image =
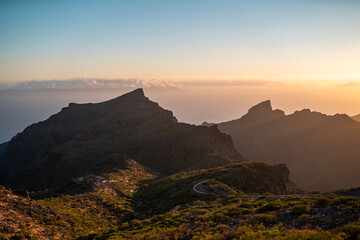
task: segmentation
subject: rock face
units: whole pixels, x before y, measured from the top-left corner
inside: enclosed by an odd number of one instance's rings
[[[239,119],[227,122],[216,124],[222,132],[232,135],[236,149],[240,152],[247,158],[256,161],[264,161],[271,164],[280,163],[284,163],[290,168],[290,177],[299,188],[327,191],[357,186],[360,181],[360,175],[358,171],[360,167],[360,123],[355,121],[348,116],[343,114],[339,114],[332,116],[327,115],[305,109],[286,116],[283,111],[277,110],[272,110],[270,100],[257,105],[250,109],[248,113]]]
[[[260,124],[278,119],[279,119],[285,116],[284,112],[280,110],[273,110],[271,106],[271,101],[267,100],[256,105],[249,109],[248,113],[239,119],[234,120],[227,122],[221,123],[220,126],[221,127],[221,131],[226,132],[228,131],[231,132],[234,130],[234,126],[236,126],[236,131],[240,131],[243,129],[252,128],[250,127],[255,127]],[[212,124],[208,124],[207,126],[208,126]],[[206,124],[202,125],[206,126]]]
[[[90,174],[98,174],[113,168],[120,167],[124,159],[130,158],[152,170],[164,174],[169,174],[182,170],[217,166],[244,159],[234,148],[231,137],[220,132],[216,126],[210,128],[195,126],[178,122],[171,112],[163,109],[156,103],[149,100],[141,88],[134,91],[114,99],[105,102],[94,104],[71,104],[46,120],[29,126],[4,146],[1,163],[3,164],[1,175],[1,184],[15,188],[42,189],[57,186],[72,178]]]

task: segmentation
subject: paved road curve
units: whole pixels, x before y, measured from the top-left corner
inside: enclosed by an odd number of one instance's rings
[[[193,190],[197,193],[202,194],[209,194],[211,193],[205,192],[205,191],[202,185],[204,183],[208,181],[209,181],[209,179],[205,179],[207,180],[204,180],[198,183],[193,186]]]
[[[314,196],[327,195],[326,193],[324,194],[306,194],[288,195],[265,195],[267,196],[261,195],[242,195],[243,198],[254,198],[271,197],[276,198],[295,197],[310,197]],[[207,192],[202,185],[204,183],[210,180],[208,179],[206,179],[199,182],[193,186],[193,190],[197,193],[202,194],[211,194],[211,192]],[[356,195],[355,197],[357,197]]]

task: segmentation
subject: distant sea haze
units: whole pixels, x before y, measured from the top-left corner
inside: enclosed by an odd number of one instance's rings
[[[349,115],[356,115],[360,113],[360,98],[355,87],[337,86],[329,87],[322,91],[315,87],[288,86],[276,81],[249,81],[243,80],[225,81],[190,81],[174,82],[162,80],[120,79],[111,80],[90,78],[77,78],[66,80],[27,81],[19,83],[7,84],[0,84],[0,124],[0,142],[7,141],[33,123],[47,119],[51,115],[57,113],[71,102],[82,103],[101,102],[121,95],[136,88],[144,88],[146,95],[166,109],[173,111],[176,118],[180,121],[195,124],[200,124],[205,121],[210,122],[222,122],[238,118],[245,114],[250,107],[265,100],[271,100],[274,108],[282,109],[288,114],[306,108],[328,114],[345,113]]]

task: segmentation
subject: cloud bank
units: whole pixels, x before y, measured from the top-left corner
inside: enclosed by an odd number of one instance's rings
[[[21,90],[46,90],[55,89],[59,90],[86,89],[112,89],[131,88],[162,87],[176,87],[176,85],[172,83],[168,82],[164,80],[153,80],[131,79],[118,79],[110,80],[106,79],[84,78],[75,78],[77,79],[57,80],[34,80],[21,82],[13,84],[0,84],[0,90],[10,89]]]
[[[97,78],[73,78],[75,79],[60,80],[56,79],[52,80],[34,80],[15,83],[0,83],[0,90],[49,90],[53,89],[60,90],[87,89],[111,89],[134,88],[176,88],[190,86],[266,86],[283,86],[283,82],[256,80],[235,80],[231,81],[223,80],[207,80],[185,81],[173,82],[165,80],[155,80],[133,79],[113,79],[113,80]]]
[[[357,82],[351,81],[353,82],[342,83],[344,84],[340,84],[337,86],[344,87],[360,87],[360,83],[358,82]]]

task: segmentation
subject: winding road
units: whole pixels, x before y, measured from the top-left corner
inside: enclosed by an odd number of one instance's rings
[[[193,190],[197,193],[202,194],[210,194],[210,193],[205,191],[203,186],[201,185],[204,183],[210,180],[208,179],[206,179],[198,183],[193,186]]]
[[[267,196],[261,195],[242,195],[243,198],[255,198],[270,197],[277,198],[296,197],[303,197],[322,196],[327,195],[330,193],[325,193],[321,194],[303,194],[285,195],[265,195]],[[205,190],[202,184],[210,180],[211,179],[204,179],[193,186],[193,189],[196,193],[201,194],[212,194],[212,193]],[[355,197],[360,198],[360,196],[348,196],[351,197]]]

